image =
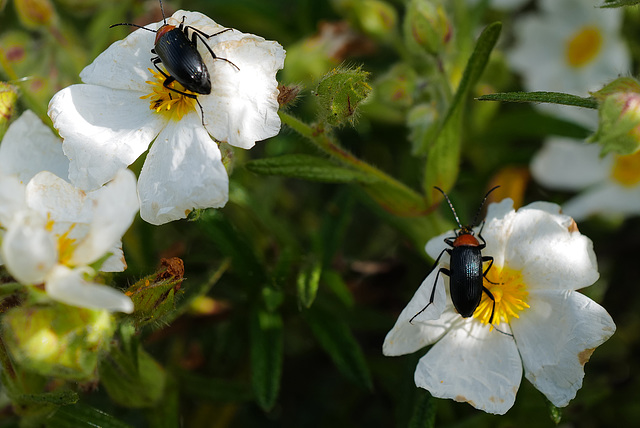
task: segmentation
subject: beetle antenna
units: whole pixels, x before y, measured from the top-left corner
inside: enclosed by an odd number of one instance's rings
[[[138,24],[126,23],[119,23],[111,25],[110,24],[109,28],[113,28],[117,26],[131,26],[146,30],[152,32],[156,33],[157,32],[156,30],[152,30],[143,26],[137,25]]]
[[[499,185],[498,185],[489,190],[486,194],[474,218],[472,225],[475,226],[477,222],[479,216],[482,209],[485,204],[488,197],[493,191],[500,187]]]
[[[162,0],[159,0],[161,10],[163,18],[164,25],[167,25],[165,14],[163,7],[163,5]]]
[[[449,206],[453,213],[457,223],[461,230],[463,226],[462,226],[458,216],[453,205],[448,196],[442,189],[436,186],[434,186],[434,188],[441,192],[448,203]]]

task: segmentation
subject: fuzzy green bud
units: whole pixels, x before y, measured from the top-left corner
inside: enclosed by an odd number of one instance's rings
[[[18,91],[16,87],[4,82],[0,82],[0,140],[8,127],[9,122],[13,116],[18,96]]]
[[[93,380],[100,352],[105,349],[114,333],[114,324],[112,316],[106,311],[72,307],[60,304],[55,304],[50,306],[19,307],[12,309],[4,315],[2,322],[4,337],[8,349],[16,363],[25,369],[42,375],[81,381]]]
[[[442,51],[451,38],[452,28],[443,7],[429,0],[411,0],[408,6],[406,16],[403,25],[404,36],[409,46],[416,46],[424,50],[430,54],[435,55]]]
[[[589,138],[590,141],[599,143],[602,147],[602,154],[613,152],[623,155],[631,154],[640,150],[640,83],[630,78],[620,78],[607,85],[601,90],[593,94],[594,98],[600,100],[599,113],[599,125],[596,133]]]
[[[53,21],[55,17],[55,11],[52,3],[48,0],[15,0],[14,3],[19,18],[21,22],[26,28],[35,29],[42,27],[48,27]]]
[[[356,116],[356,111],[359,105],[367,98],[371,91],[371,87],[367,82],[369,73],[361,70],[358,66],[356,69],[337,68],[327,73],[319,83],[316,91],[316,95],[319,101],[321,109],[320,116],[321,120],[331,126],[339,126],[347,122],[353,124]]]
[[[346,15],[355,26],[365,33],[377,38],[383,39],[390,35],[396,27],[398,19],[396,10],[389,4],[380,0],[333,0],[339,10]]]

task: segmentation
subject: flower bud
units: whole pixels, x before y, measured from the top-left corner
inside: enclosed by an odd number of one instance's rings
[[[335,4],[339,10],[349,17],[351,22],[358,28],[365,33],[374,37],[382,39],[386,38],[394,29],[397,23],[397,12],[392,6],[385,2],[380,0],[335,0]]]
[[[21,22],[26,28],[35,29],[42,27],[48,27],[52,22],[55,16],[55,12],[52,3],[48,0],[15,0],[14,3],[19,18]]]
[[[4,82],[0,82],[0,140],[4,134],[13,115],[18,96],[18,91],[16,87]]]
[[[114,332],[114,324],[112,316],[106,311],[73,307],[59,304],[48,306],[19,307],[12,309],[4,315],[2,322],[5,342],[15,362],[27,370],[46,376],[50,376],[80,381],[90,380],[94,378],[100,351],[106,348]]]
[[[601,101],[599,108],[599,125],[596,133],[588,139],[593,142],[598,142],[602,147],[602,154],[613,152],[624,155],[632,154],[640,149],[640,83],[630,78],[621,78],[611,83],[592,95]]]
[[[450,39],[452,30],[451,26],[442,6],[434,4],[434,1],[422,0],[411,0],[408,6],[406,15],[403,26],[404,35],[406,40],[409,45],[417,46],[429,53],[435,55],[441,52]]]
[[[321,107],[320,119],[331,126],[339,126],[343,124],[347,121],[353,124],[358,106],[367,98],[371,91],[371,87],[367,82],[369,73],[364,71],[358,67],[354,69],[337,68],[326,74],[318,85],[316,93]]]

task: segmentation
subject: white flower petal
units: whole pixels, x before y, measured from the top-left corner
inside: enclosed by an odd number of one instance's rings
[[[242,40],[232,40],[210,44],[217,57],[229,59],[238,69],[223,60],[213,60],[209,55],[205,56],[205,62],[211,74],[212,94],[199,98],[204,110],[206,127],[210,134],[219,141],[225,141],[232,145],[248,149],[254,146],[255,142],[277,135],[281,124],[277,112],[279,106],[277,100],[278,95],[277,82],[275,78],[276,72],[284,66],[285,51],[278,43],[250,35],[243,35]]]
[[[3,173],[16,175],[20,181],[26,183],[37,173],[41,171],[49,171],[64,179],[68,179],[69,162],[62,150],[62,143],[44,123],[31,110],[27,110],[11,124],[5,134],[0,147],[0,169]]]
[[[63,150],[70,160],[69,177],[72,183],[85,190],[93,190],[112,179],[118,170],[125,168],[136,160],[148,147],[150,143],[164,125],[164,117],[150,110],[148,100],[139,99],[141,93],[124,90],[118,90],[92,85],[73,85],[62,90],[53,97],[49,105],[49,114],[56,128],[64,139]]]
[[[535,208],[538,206],[550,209],[558,209],[555,203],[529,206],[519,210],[513,220],[512,229],[505,251],[505,258],[509,268],[522,271],[523,279],[529,290],[538,289],[561,289],[566,290],[586,287],[594,283],[599,277],[596,259],[591,240],[577,231],[571,232],[567,229],[569,217],[564,215],[554,214],[544,210]]]
[[[37,212],[42,216],[56,222],[77,223],[88,223],[92,216],[92,202],[87,196],[85,192],[77,188],[55,175],[47,171],[43,171],[34,176],[26,186],[26,200],[29,207]]]
[[[71,269],[58,264],[47,278],[46,287],[47,294],[53,299],[69,305],[94,309],[105,309],[111,311],[130,313],[133,312],[134,306],[130,298],[121,292],[115,289],[110,287],[89,282],[83,278],[85,271],[81,269]]]
[[[151,92],[149,86],[145,81],[152,80],[152,75],[147,69],[155,69],[150,58],[156,57],[151,52],[155,44],[155,34],[149,31],[138,29],[127,36],[125,39],[115,42],[95,59],[93,63],[83,69],[80,75],[83,83],[115,89],[123,89],[142,93],[141,95]],[[146,25],[145,27],[154,30],[162,26],[162,21]]]
[[[16,214],[14,219],[8,226],[7,231],[2,238],[2,258],[9,272],[15,279],[24,284],[37,284],[42,283],[47,275],[57,262],[58,258],[56,243],[53,237],[46,229],[46,220],[34,211],[26,210]]]
[[[98,271],[105,272],[121,272],[125,270],[127,266],[122,248],[122,242],[118,240],[118,243],[107,252],[113,254],[103,262]]]
[[[529,298],[530,308],[521,313],[521,317],[510,322],[524,365],[526,378],[556,406],[566,406],[582,385],[584,374],[584,365],[595,348],[605,342],[615,332],[615,324],[605,309],[582,294],[574,291],[555,292],[551,291],[539,292],[532,291]]]
[[[452,399],[469,404],[488,413],[503,414],[513,405],[522,375],[522,365],[514,339],[480,324],[473,320],[469,320],[460,328],[452,330],[433,346],[425,356],[420,359],[415,374],[416,385],[426,389],[435,397]]]
[[[425,309],[430,299],[437,272],[435,268],[418,289],[413,297],[401,313],[394,326],[388,333],[383,344],[383,354],[390,356],[401,355],[414,352],[419,349],[433,343],[443,336],[451,327],[453,322],[461,318],[454,309],[447,295],[443,275],[440,275],[435,289],[434,302]],[[419,313],[421,314],[414,318]]]
[[[139,208],[137,196],[135,175],[129,170],[124,169],[119,171],[113,180],[100,189],[92,192],[90,196],[94,203],[93,214],[87,235],[78,244],[72,256],[71,263],[78,265],[89,264],[103,256],[117,244],[130,226]]]
[[[22,209],[26,208],[25,189],[25,185],[19,181],[18,177],[12,176],[8,176],[0,172],[0,227],[7,227],[9,223],[13,220],[15,213]]]
[[[613,156],[607,156],[603,158],[599,156],[601,148],[598,144],[587,144],[570,139],[560,138],[553,138],[546,141],[543,147],[533,158],[531,164],[531,172],[536,181],[548,188],[562,190],[579,190],[604,180],[608,178],[613,161]]]
[[[142,218],[149,223],[157,225],[184,218],[193,209],[225,206],[228,199],[228,176],[221,160],[221,156],[218,146],[210,137],[201,124],[199,115],[193,113],[186,116],[179,122],[171,121],[158,137],[149,152],[139,178],[139,194]]]
[[[590,216],[599,214],[604,215],[637,215],[640,211],[640,187],[627,188],[607,182],[587,190],[578,195],[566,202],[563,206],[563,211],[567,214],[571,216],[577,221],[581,221],[586,219]]]

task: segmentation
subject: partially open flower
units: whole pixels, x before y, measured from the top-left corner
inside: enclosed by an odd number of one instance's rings
[[[155,141],[149,152],[139,177],[138,188],[142,218],[155,225],[186,217],[193,208],[224,207],[228,198],[228,179],[216,140],[226,142],[234,146],[249,149],[258,141],[274,136],[279,132],[276,72],[283,67],[285,52],[278,43],[234,30],[227,31],[208,17],[196,12],[179,11],[166,20],[168,24],[177,26],[182,23],[210,35],[220,33],[206,42],[219,59],[214,59],[202,41],[198,41],[198,48],[210,75],[211,94],[193,94],[174,82],[171,90],[164,86],[166,77],[153,67],[150,50],[154,47],[155,33],[140,28],[123,40],[113,44],[79,75],[85,84],[69,86],[55,95],[49,105],[49,114],[64,140],[64,151],[71,161],[69,176],[72,183],[86,190],[96,189],[112,178],[118,170],[131,164]],[[156,22],[145,28],[157,30],[164,22]]]
[[[489,413],[504,414],[513,405],[524,367],[525,377],[556,406],[566,406],[582,385],[584,366],[594,349],[608,339],[615,332],[615,325],[606,310],[576,290],[593,284],[599,277],[591,241],[577,231],[571,218],[561,214],[558,205],[538,201],[514,212],[510,198],[490,206],[482,234],[488,245],[482,253],[494,257],[494,264],[486,277],[495,284],[484,282],[495,298],[495,312],[493,323],[489,323],[494,302],[484,293],[480,304],[471,317],[463,318],[456,312],[448,296],[448,277],[440,275],[433,304],[420,313],[429,301],[438,269],[450,267],[447,253],[419,288],[385,339],[382,353],[390,356],[410,353],[428,345],[435,344],[420,361],[415,373],[416,385],[429,390],[432,396],[466,402]],[[428,241],[426,248],[430,256],[435,258],[446,246],[442,238],[453,236],[452,231]]]

